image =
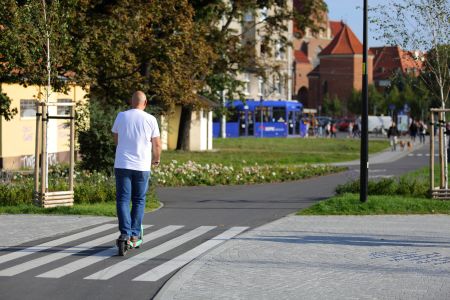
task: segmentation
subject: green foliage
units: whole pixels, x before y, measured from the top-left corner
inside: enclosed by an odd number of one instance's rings
[[[115,191],[115,180],[113,176],[109,176],[103,173],[80,171],[75,171],[74,198],[74,205],[83,205],[109,203],[114,203],[116,198]],[[24,209],[33,205],[34,178],[30,175],[21,175],[18,173],[11,176],[3,174],[0,183],[0,207],[22,206]],[[49,170],[49,191],[61,191],[68,190],[68,165],[53,165]],[[157,200],[154,186],[150,185],[147,197],[148,205],[155,208]]]
[[[73,29],[73,35],[80,43],[79,49],[85,53],[78,63],[78,76],[91,79],[91,95],[94,100],[120,108],[136,89],[144,90],[148,97],[169,111],[176,104],[192,105],[195,101],[194,93],[203,84],[201,80],[210,71],[208,65],[211,55],[210,45],[205,42],[203,31],[206,29],[193,22],[194,12],[187,0],[143,1],[107,1],[87,0],[78,2],[76,14],[77,21]]]
[[[78,133],[79,150],[82,158],[81,164],[81,168],[87,170],[105,172],[112,175],[115,155],[115,146],[111,129],[118,111],[112,108],[102,106],[92,101],[89,105],[90,122],[89,127],[79,128]]]
[[[1,83],[0,86],[0,117],[4,117],[6,121],[8,121],[12,119],[18,112],[17,108],[13,108],[13,109],[10,108],[11,104],[11,100],[7,95],[7,94],[2,92]]]
[[[61,76],[66,76],[68,71],[74,70],[75,66],[71,64],[76,56],[76,44],[69,32],[73,20],[73,14],[76,0],[60,1],[41,1],[27,0],[21,1],[3,0],[0,15],[0,24],[2,25],[0,37],[0,81],[5,82],[16,82],[26,85],[47,85],[47,34],[50,40],[51,85],[57,90],[64,89],[68,82],[61,80]]]
[[[374,85],[368,85],[368,94],[369,114],[375,115],[382,114],[387,114],[387,102],[382,94],[378,91]],[[362,98],[362,91],[353,90],[347,104],[348,111],[356,115],[360,115],[362,106],[361,104]]]
[[[336,95],[332,98],[327,94],[324,99],[323,104],[322,110],[323,114],[331,116],[338,116],[342,115],[342,103]]]
[[[407,176],[403,176],[399,178],[391,178],[383,179],[375,181],[370,180],[368,184],[368,195],[384,195],[389,196],[398,195],[416,197],[422,197],[424,198],[430,196],[429,189],[429,182],[423,178],[418,178]],[[359,193],[360,189],[360,184],[359,180],[355,180],[342,185],[337,186],[336,191],[337,194],[340,195],[347,193]]]

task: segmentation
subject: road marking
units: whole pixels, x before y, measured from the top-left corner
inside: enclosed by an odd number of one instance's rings
[[[117,227],[117,224],[105,224],[94,228],[81,232],[71,235],[54,240],[35,246],[26,248],[15,252],[0,256],[0,264],[15,259],[19,258],[41,251],[45,250],[82,238],[116,227]]]
[[[64,276],[89,266],[96,263],[104,260],[116,255],[118,251],[116,247],[113,247],[84,258],[78,260],[47,272],[36,276],[36,277],[51,278],[60,278]],[[144,236],[144,241],[150,241],[171,233],[175,231],[184,227],[185,226],[171,225],[155,231],[148,234]]]
[[[190,250],[179,256],[167,262],[162,264],[147,272],[133,279],[133,281],[156,281],[170,273],[185,265],[210,249],[230,239],[239,234],[249,227],[233,227],[228,230]]]
[[[193,239],[198,237],[217,227],[215,226],[202,226],[190,231],[183,235],[168,241],[158,246],[146,251],[129,258],[110,267],[104,269],[91,275],[84,278],[84,279],[101,280],[105,280],[109,279],[130,269],[153,258],[158,256]]]
[[[0,276],[13,276],[35,268],[46,264],[72,255],[80,252],[88,250],[97,246],[111,241],[116,239],[118,233],[117,232],[92,240],[70,248],[59,251],[55,253],[51,254],[17,265],[11,267],[0,271]],[[147,228],[152,225],[145,225],[142,227]]]

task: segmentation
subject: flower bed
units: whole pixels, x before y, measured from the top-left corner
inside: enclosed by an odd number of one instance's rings
[[[183,163],[179,163],[174,160],[171,163],[161,165],[161,167],[153,171],[154,182],[159,186],[181,186],[214,185],[247,184],[279,182],[297,180],[316,176],[320,176],[340,171],[343,169],[341,168],[325,165],[311,165],[287,166],[278,166],[258,165],[233,167],[221,164],[200,164],[190,161]]]
[[[155,186],[165,187],[182,186],[215,185],[248,184],[278,182],[297,180],[317,176],[321,176],[342,170],[343,168],[321,165],[277,166],[260,165],[256,164],[249,166],[244,165],[236,167],[219,164],[200,164],[190,161],[181,164],[174,160],[168,164],[164,164],[153,171],[151,188],[147,199],[155,202]],[[75,184],[74,189],[75,194],[74,198],[75,204],[103,203],[115,200],[115,181],[113,176],[108,176],[99,172],[76,171],[74,175]],[[8,206],[22,204],[31,204],[34,187],[33,174],[3,173],[0,176],[0,206]],[[67,166],[52,166],[49,172],[49,191],[55,191],[68,190],[68,171]]]

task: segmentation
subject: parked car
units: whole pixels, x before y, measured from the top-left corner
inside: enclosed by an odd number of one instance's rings
[[[327,124],[332,122],[334,120],[330,117],[326,116],[317,116],[316,119],[318,123],[321,127],[323,127]]]
[[[347,131],[349,126],[350,122],[354,123],[355,121],[354,119],[346,118],[342,119],[337,122],[337,127],[339,131]]]

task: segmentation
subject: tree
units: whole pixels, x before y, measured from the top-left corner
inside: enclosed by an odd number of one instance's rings
[[[336,116],[338,116],[342,114],[342,101],[335,95],[332,99],[327,93],[324,98],[322,110],[325,115]]]
[[[39,85],[46,86],[48,81],[48,68],[51,68],[50,83],[55,90],[61,91],[66,87],[70,79],[69,73],[75,53],[69,31],[73,17],[73,11],[75,0],[59,1],[37,1],[25,0],[21,1],[9,0],[4,0],[0,14],[0,82],[14,82],[24,85]],[[51,52],[50,66],[47,65],[47,57],[50,53],[46,43],[49,37]]]
[[[1,85],[0,86],[0,117],[3,117],[7,121],[11,120],[17,113],[18,112],[17,108],[12,108],[11,110],[11,100],[7,95],[7,94],[2,92]]]
[[[291,42],[287,36],[289,21],[295,18],[297,27],[304,32],[307,26],[317,31],[319,27],[317,20],[321,19],[326,8],[324,0],[310,0],[294,1],[298,6],[299,11],[294,11],[288,5],[288,1],[270,0],[237,0],[233,1],[223,0],[191,0],[190,2],[195,11],[195,22],[207,28],[206,37],[208,44],[212,45],[215,56],[210,65],[212,72],[205,77],[205,88],[201,90],[202,94],[213,101],[222,102],[222,98],[233,99],[239,98],[244,100],[245,96],[241,91],[244,83],[238,79],[238,74],[244,72],[254,74],[261,77],[266,83],[270,83],[269,78],[275,74],[283,78],[280,64],[270,59],[277,51],[286,52]],[[265,53],[260,57],[256,57],[259,51]],[[239,31],[236,27],[236,24],[242,27]]]
[[[444,109],[449,96],[450,86],[449,64],[450,30],[449,22],[450,18],[450,3],[446,0],[403,0],[401,1],[392,1],[388,4],[375,6],[372,10],[373,16],[371,21],[375,24],[381,39],[392,45],[399,45],[404,49],[410,50],[407,55],[415,61],[417,69],[423,69],[424,65],[426,72],[420,75],[430,91],[441,101],[440,106]]]
[[[368,100],[369,106],[369,114],[375,115],[379,114],[383,114],[387,111],[386,107],[387,107],[385,100],[382,94],[380,94],[374,85],[369,85],[368,88],[369,93],[368,94],[369,102]],[[361,106],[362,92],[357,90],[353,90],[352,93],[347,102],[349,112],[355,115],[361,115]]]
[[[190,116],[193,108],[199,105],[195,93],[202,88],[205,76],[210,72],[209,63],[214,55],[204,37],[206,28],[194,22],[194,11],[187,0],[151,1],[109,1],[87,0],[81,2],[78,12],[78,22],[73,31],[88,49],[87,56],[81,63],[84,68],[81,73],[92,79],[91,98],[102,103],[119,107],[123,106],[134,90],[139,89],[145,92],[153,105],[159,106],[161,113],[170,113],[178,103],[183,106],[183,110],[189,110],[187,123],[190,124]],[[186,144],[187,139],[185,134],[180,134],[180,141]]]

